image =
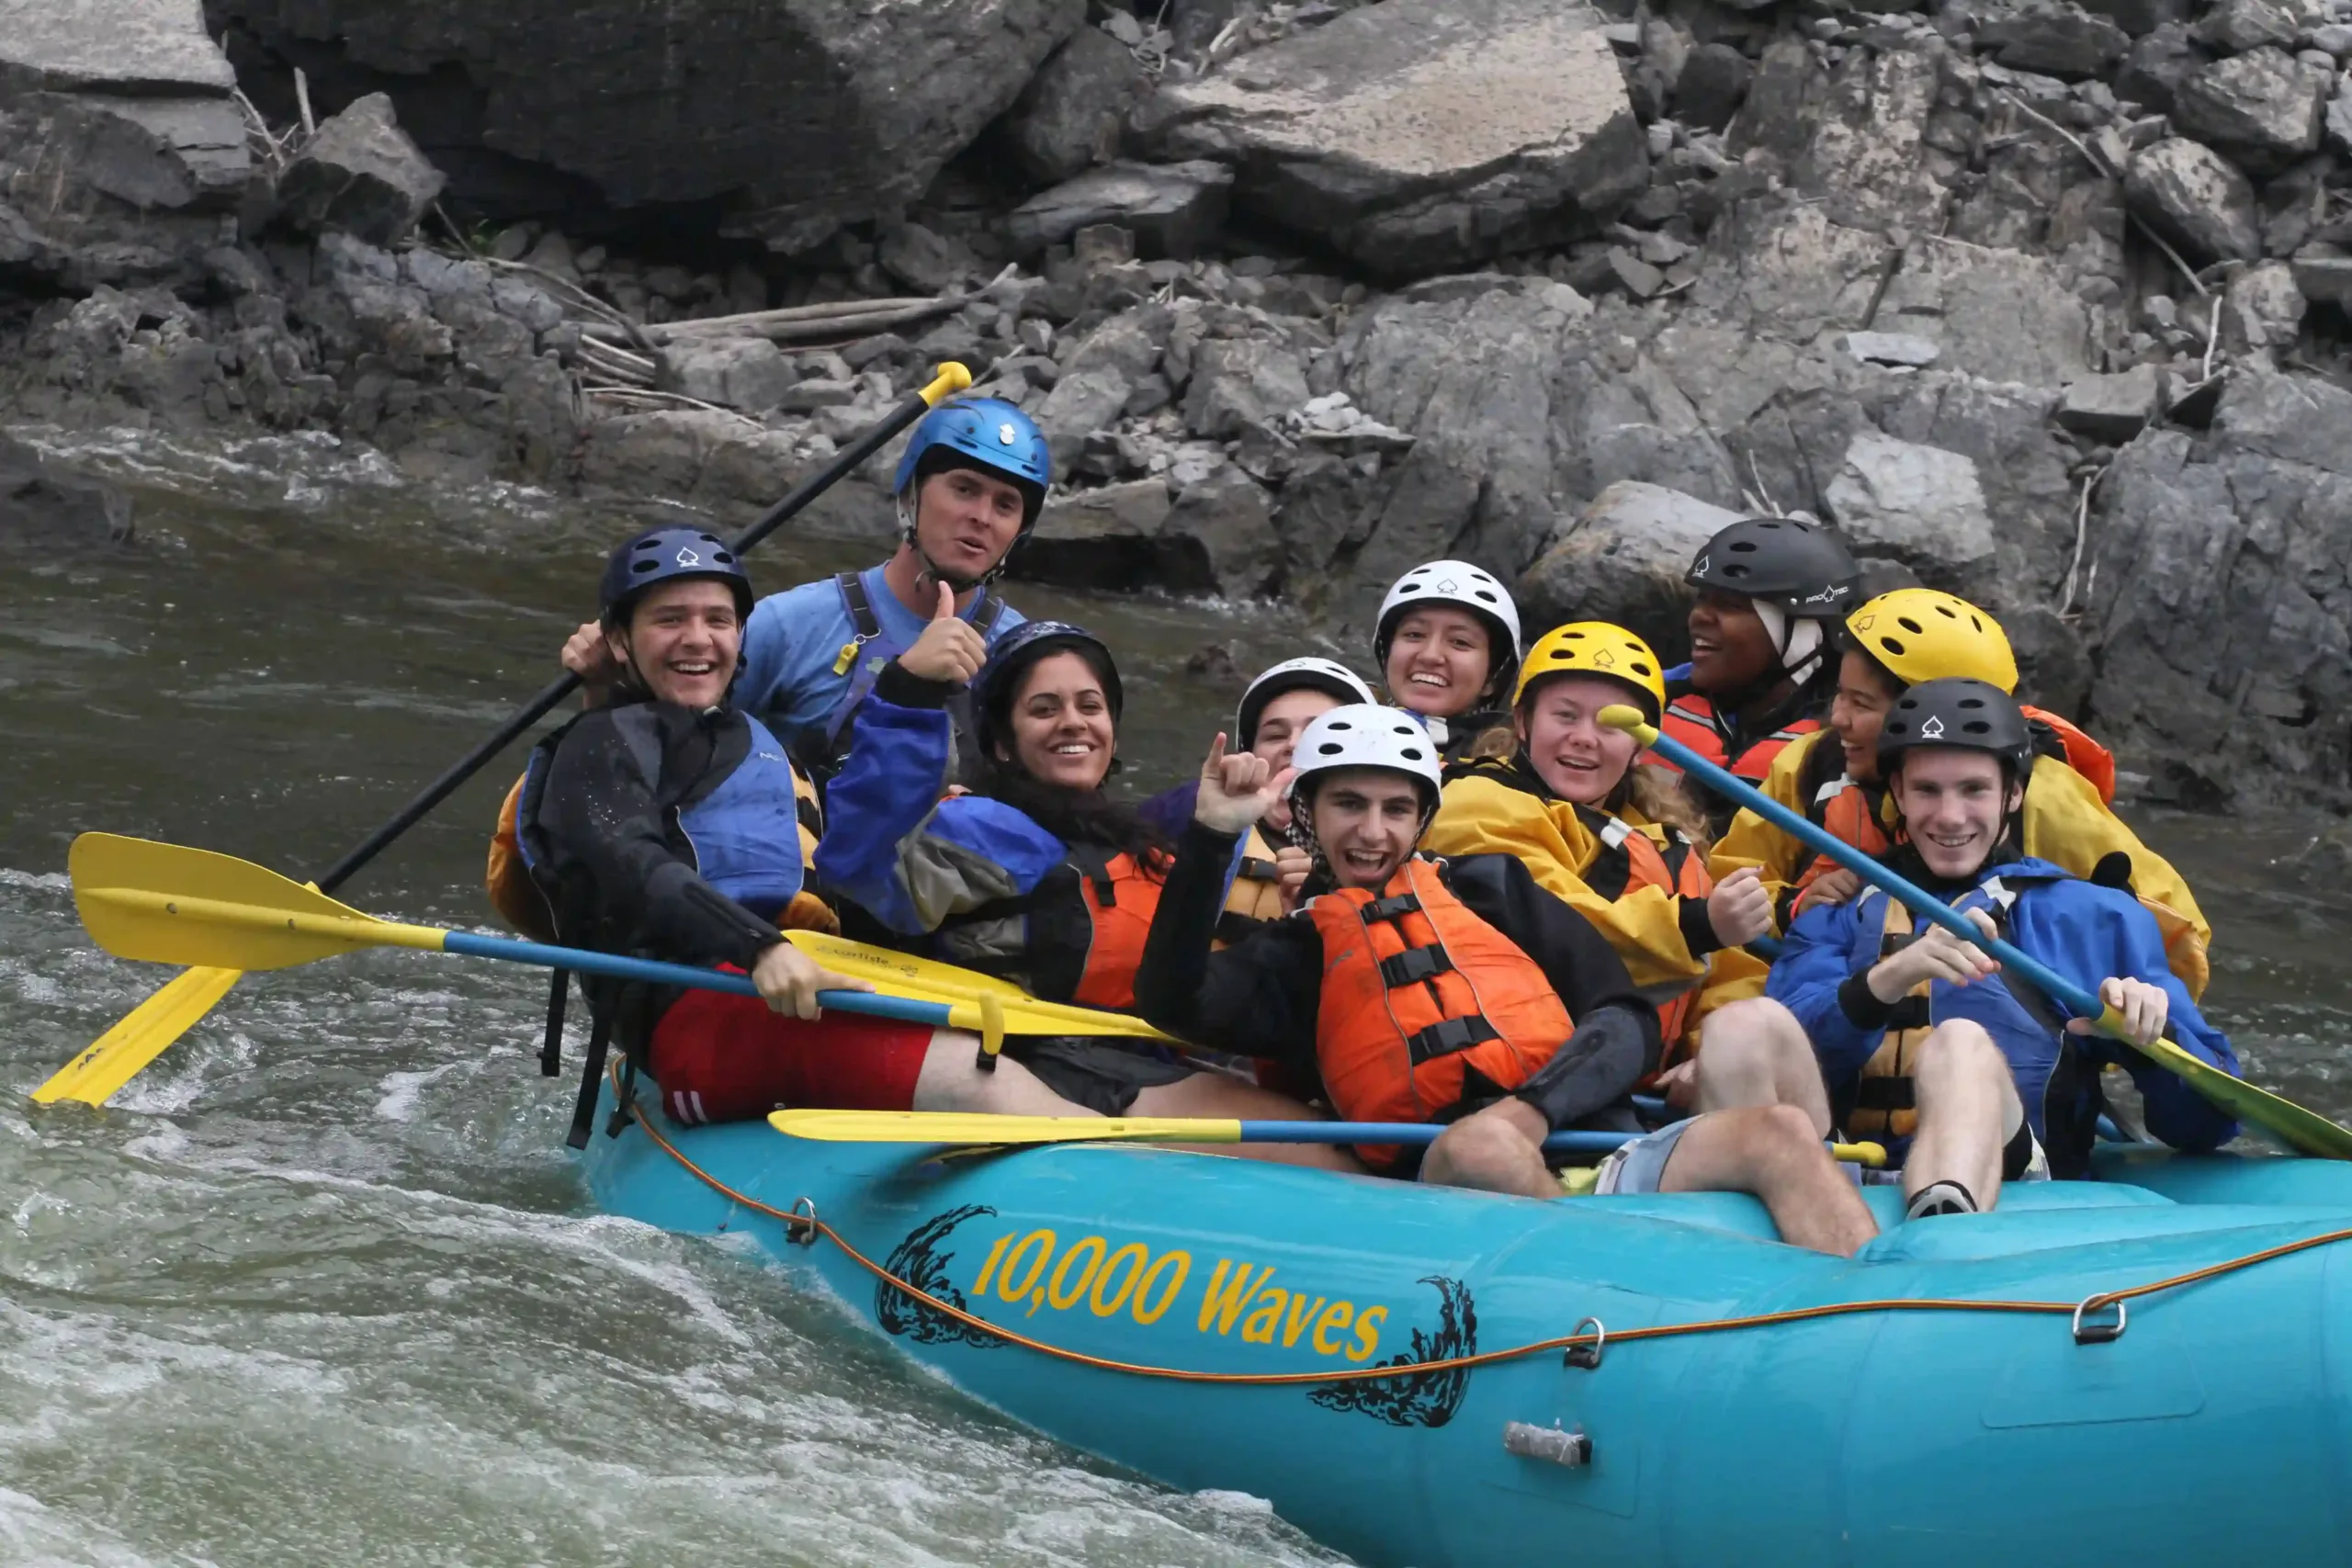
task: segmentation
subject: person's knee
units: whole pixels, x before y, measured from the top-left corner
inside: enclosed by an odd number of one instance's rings
[[[1784,1005],[1769,998],[1757,997],[1733,1002],[1708,1016],[1702,1027],[1702,1054],[1721,1050],[1772,1055],[1786,1052],[1792,1044],[1808,1048],[1801,1024]]]
[[[1434,1184],[1490,1189],[1514,1187],[1532,1156],[1540,1158],[1540,1151],[1531,1145],[1527,1137],[1501,1118],[1476,1114],[1451,1126],[1432,1144],[1421,1165],[1422,1180]]]
[[[2008,1078],[2007,1061],[1986,1030],[1970,1020],[1952,1020],[1938,1026],[1921,1044],[1912,1070],[1921,1094],[1929,1097],[1970,1088],[1990,1088]]]

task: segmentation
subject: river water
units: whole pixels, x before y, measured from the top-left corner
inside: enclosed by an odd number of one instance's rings
[[[543,682],[624,517],[514,490],[434,495],[320,440],[205,448],[46,433],[60,451],[137,485],[144,548],[125,559],[0,560],[0,1564],[502,1565],[1294,1564],[1338,1562],[1242,1495],[1175,1495],[1026,1434],[904,1366],[812,1291],[749,1258],[593,1213],[563,1144],[571,1082],[537,1077],[538,972],[421,954],[379,952],[251,979],[103,1111],[33,1107],[25,1095],[170,974],[100,955],[77,928],[62,868],[73,835],[96,828],[227,851],[299,875],[322,868]],[[2188,871],[2222,931],[2211,1001],[2257,1078],[2334,1114],[2352,1111],[2337,1042],[2352,1007],[2338,954],[2348,911],[2310,822],[2156,818],[2143,825]],[[1271,611],[1025,592],[1023,605],[1089,622],[1121,649],[1130,692],[1129,777],[1150,788],[1188,768],[1236,693],[1183,667],[1205,642],[1230,642],[1245,670],[1304,649],[1301,631]],[[343,897],[377,914],[479,926],[481,845],[509,770],[494,768],[353,881]],[[783,536],[751,564],[775,586],[872,559],[875,544]]]

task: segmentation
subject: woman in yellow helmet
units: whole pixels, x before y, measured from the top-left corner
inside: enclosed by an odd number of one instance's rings
[[[1597,722],[1602,707],[1630,704],[1657,724],[1666,693],[1658,658],[1640,637],[1614,625],[1584,621],[1557,628],[1535,642],[1518,676],[1510,725],[1482,738],[1472,758],[1449,768],[1438,811],[1422,843],[1441,856],[1498,852],[1519,856],[1539,885],[1578,909],[1609,938],[1635,982],[1659,1004],[1667,1067],[1674,1065],[1689,1004],[1713,952],[1752,940],[1770,930],[1770,899],[1754,870],[1715,884],[1704,865],[1703,818],[1673,782],[1634,765],[1639,745],[1630,736]]]
[[[1997,620],[1969,602],[1932,589],[1907,587],[1861,604],[1849,617],[1828,730],[1792,742],[1777,759],[1759,788],[1846,841],[1874,854],[1892,847],[1892,816],[1874,764],[1879,728],[1886,711],[1911,686],[1934,679],[1968,676],[2013,694],[2018,679],[2013,651]],[[2021,814],[2023,851],[2091,880],[2130,886],[2159,920],[2173,971],[2199,996],[2207,979],[2210,929],[2180,874],[2111,812],[2113,761],[2105,749],[2061,716],[2026,705],[2038,745]],[[1857,881],[1755,814],[1743,810],[1710,852],[1710,870],[1720,879],[1746,868],[1759,871],[1783,924],[1804,904],[1851,897]],[[1728,998],[1710,993],[1709,1009]]]

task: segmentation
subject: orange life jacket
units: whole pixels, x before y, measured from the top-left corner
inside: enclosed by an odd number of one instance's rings
[[[2098,789],[2102,804],[2112,806],[2116,782],[2116,767],[2112,752],[2070,721],[2034,705],[2020,704],[2020,710],[2030,723],[2045,728],[2063,750],[2064,761]]]
[[[1805,817],[1841,841],[1871,856],[1880,856],[1894,847],[1877,811],[1883,792],[1850,780],[1842,772],[1821,785],[1805,804]],[[1805,891],[1820,877],[1838,868],[1837,863],[1823,855],[1811,853],[1796,883],[1796,904],[1801,904]]]
[[[1110,1010],[1131,1010],[1135,1004],[1134,984],[1164,884],[1159,877],[1148,874],[1133,855],[1124,853],[1114,856],[1072,855],[1079,873],[1079,894],[1092,928],[1081,974],[1069,999],[1080,1005]]]
[[[1306,906],[1321,938],[1324,964],[1317,1033],[1317,1064],[1337,1114],[1347,1120],[1425,1122],[1451,1118],[1468,1101],[1509,1092],[1538,1071],[1573,1033],[1573,1021],[1535,961],[1462,902],[1441,880],[1439,863],[1416,856],[1379,891],[1347,889],[1317,897]],[[1383,1164],[1394,1155],[1366,1149],[1366,1158]]]
[[[1714,710],[1710,699],[1690,692],[1674,699],[1664,711],[1660,730],[1736,776],[1757,784],[1763,781],[1781,750],[1792,741],[1824,728],[1819,718],[1798,718],[1756,740],[1736,757],[1728,754],[1724,740],[1713,723]],[[1645,755],[1643,762],[1671,769],[1674,765],[1657,756]]]
[[[1613,902],[1636,887],[1654,887],[1672,897],[1705,899],[1715,886],[1702,857],[1679,829],[1668,828],[1670,842],[1662,850],[1648,831],[1592,807],[1577,807],[1577,814],[1600,848],[1578,876],[1598,895]],[[1683,1042],[1683,1032],[1700,987],[1694,984],[1660,1001],[1651,993],[1657,1009],[1664,1048],[1659,1072],[1691,1055],[1696,1043]],[[1655,1073],[1636,1087],[1645,1089],[1656,1085]]]

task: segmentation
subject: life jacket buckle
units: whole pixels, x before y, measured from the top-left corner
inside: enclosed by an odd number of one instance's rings
[[[1422,907],[1417,894],[1409,890],[1389,897],[1367,902],[1363,908],[1363,919],[1367,923],[1393,920],[1406,914],[1419,912]]]
[[[2086,1298],[2075,1308],[2070,1327],[2074,1340],[2077,1345],[2111,1343],[2120,1338],[2125,1333],[2128,1322],[2125,1300],[2094,1295]],[[2097,1310],[2104,1311],[2111,1306],[2114,1315],[2112,1323],[2085,1321],[2086,1312]]]
[[[1436,1056],[1453,1054],[1500,1037],[1493,1025],[1480,1013],[1465,1017],[1445,1019],[1417,1032],[1408,1041],[1410,1062],[1417,1066]]]
[[[1416,947],[1382,960],[1379,964],[1379,972],[1384,985],[1392,989],[1404,986],[1430,979],[1453,968],[1451,959],[1442,947]]]

